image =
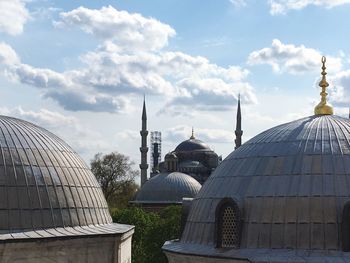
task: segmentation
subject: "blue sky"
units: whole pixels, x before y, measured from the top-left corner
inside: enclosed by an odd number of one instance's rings
[[[236,107],[238,93],[242,94],[244,141],[266,129],[291,120],[313,114],[313,108],[319,100],[317,84],[320,75],[321,55],[326,55],[328,60],[329,100],[335,107],[336,115],[347,116],[349,103],[350,67],[349,23],[350,0],[222,0],[218,1],[182,0],[129,1],[0,0],[0,79],[1,113],[32,121],[52,131],[67,141],[87,162],[98,152],[120,151],[139,163],[139,135],[142,99],[146,95],[150,130],[160,130],[163,134],[163,154],[175,148],[177,144],[190,136],[190,130],[193,125],[196,135],[225,157],[233,150]]]

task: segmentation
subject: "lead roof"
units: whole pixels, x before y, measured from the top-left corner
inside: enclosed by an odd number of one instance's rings
[[[21,120],[0,115],[0,234],[7,234],[63,227],[82,227],[90,225],[100,225],[112,223],[107,204],[100,187],[96,179],[82,159],[62,140],[48,131],[31,123]]]
[[[200,150],[203,151],[211,151],[210,147],[202,141],[198,139],[192,138],[182,142],[175,148],[175,152],[192,151]]]
[[[342,249],[341,226],[343,208],[346,202],[350,201],[350,120],[341,117],[331,116],[312,116],[275,127],[260,134],[244,144],[225,159],[208,179],[193,202],[181,240],[180,245],[186,247],[186,244],[195,244],[215,247],[214,235],[216,218],[215,212],[220,201],[224,198],[231,198],[237,202],[241,210],[243,217],[241,249],[273,249],[316,250],[325,251]]]
[[[181,203],[183,198],[192,198],[196,196],[199,191],[201,187],[200,183],[190,176],[183,173],[177,172],[170,173],[161,173],[147,181],[143,186],[138,192],[133,203]]]

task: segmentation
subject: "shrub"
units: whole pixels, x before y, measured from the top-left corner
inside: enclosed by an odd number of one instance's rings
[[[132,247],[132,263],[166,263],[167,261],[166,257],[162,251],[161,248],[166,240],[170,240],[179,238],[181,211],[181,206],[169,206],[161,211],[159,214],[148,212],[146,212],[140,208],[134,207],[112,211],[113,222],[134,225],[135,227],[135,232],[133,236]]]

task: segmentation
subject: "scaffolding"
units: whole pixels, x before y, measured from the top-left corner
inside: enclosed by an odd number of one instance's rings
[[[150,138],[151,152],[150,158],[151,170],[151,177],[152,177],[157,174],[157,172],[159,168],[158,166],[161,161],[161,145],[162,141],[161,136],[161,132],[159,131],[152,131],[151,134]]]

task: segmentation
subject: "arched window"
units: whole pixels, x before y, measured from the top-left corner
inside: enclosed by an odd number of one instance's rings
[[[241,228],[241,217],[240,213],[239,208],[236,203],[231,199],[225,199],[219,204],[217,212],[217,225],[216,229],[217,233],[217,247],[224,248],[239,248],[240,244]]]
[[[344,205],[342,219],[342,248],[344,252],[350,252],[350,201]]]

